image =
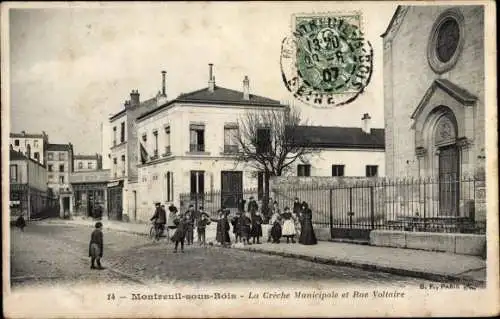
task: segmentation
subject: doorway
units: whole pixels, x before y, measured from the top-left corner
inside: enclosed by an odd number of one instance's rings
[[[243,198],[243,175],[242,171],[221,171],[221,207],[230,208],[238,208],[240,203]]]
[[[456,144],[442,147],[439,150],[439,211],[440,215],[451,216],[458,216],[459,184],[460,186],[459,175],[459,153]]]

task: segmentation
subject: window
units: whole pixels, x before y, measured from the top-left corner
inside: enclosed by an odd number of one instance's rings
[[[165,129],[165,151],[164,155],[169,155],[171,152],[171,148],[170,139],[171,135],[170,126],[166,126]]]
[[[65,179],[63,175],[59,176],[59,182],[60,184],[64,184],[65,183]]]
[[[142,138],[143,142],[147,142],[147,135],[145,132],[142,136]]]
[[[92,162],[88,162],[87,165],[88,169],[93,169],[93,163]]]
[[[113,146],[117,145],[117,129],[115,125],[113,128]]]
[[[48,152],[47,155],[47,159],[49,160],[53,160],[53,153],[52,152]]]
[[[166,175],[166,179],[167,197],[167,201],[173,201],[173,172],[167,172]]]
[[[34,158],[38,161],[40,158],[39,152],[34,152]]]
[[[332,176],[336,176],[339,177],[344,176],[344,169],[345,165],[332,165]]]
[[[48,180],[51,181],[53,180],[54,176],[53,174],[49,174],[48,176]]]
[[[18,168],[17,164],[13,164],[11,165],[10,166],[10,182],[17,182],[18,180]]]
[[[48,166],[48,171],[51,172],[53,171],[53,166],[54,165],[50,164]]]
[[[78,169],[83,169],[83,162],[78,162]]]
[[[60,152],[59,155],[59,159],[60,161],[64,161],[66,157],[64,156],[67,155],[63,152]]]
[[[258,195],[258,200],[260,200],[264,197],[265,183],[265,173],[263,172],[258,172],[258,177],[257,175],[258,183],[257,191]]]
[[[310,176],[311,170],[311,165],[309,164],[300,164],[298,165],[297,166],[297,176]]]
[[[238,131],[238,127],[234,125],[225,125],[224,130],[224,153],[234,153],[238,152],[238,145],[237,141]]]
[[[197,124],[191,124],[190,127],[190,152],[205,152],[204,134],[205,130],[205,127],[202,123],[201,125]]]
[[[38,140],[34,140],[33,142],[33,146],[37,148],[38,148],[39,145]]]
[[[121,123],[120,136],[120,143],[126,142],[125,141],[125,122],[123,122]]]
[[[117,158],[113,158],[113,167],[114,177],[117,177]]]
[[[64,168],[65,170],[64,164],[60,164],[59,167],[59,172],[64,172],[65,171]]]
[[[154,145],[153,158],[156,158],[158,155],[158,132],[159,131],[155,130],[153,131],[154,141],[155,144]]]
[[[271,150],[271,132],[270,128],[258,128],[257,131],[256,149],[257,153],[269,153]]]
[[[191,194],[203,194],[204,192],[204,171],[191,171],[190,174],[190,190]]]
[[[17,146],[21,145],[20,144],[19,140],[17,139],[14,140],[14,145]]]
[[[125,164],[126,158],[125,160],[125,155],[121,155],[121,160],[122,164],[121,167],[122,165],[122,170],[121,172],[122,176],[125,176]]]
[[[378,176],[378,166],[376,165],[367,165],[366,168],[366,177],[374,177]]]

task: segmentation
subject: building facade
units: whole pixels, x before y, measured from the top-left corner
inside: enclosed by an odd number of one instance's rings
[[[25,155],[30,153],[30,157],[38,162],[43,165],[47,164],[46,163],[45,153],[47,148],[48,143],[48,136],[44,131],[40,134],[30,134],[23,131],[20,133],[10,133],[10,144],[13,150],[20,152]]]
[[[65,194],[65,197],[70,196],[71,192],[71,188],[69,180],[70,175],[73,171],[73,145],[70,143],[66,144],[48,144],[46,152],[47,166],[47,184],[50,192],[57,196]],[[70,208],[69,199],[64,199],[64,209],[68,211]]]
[[[98,154],[91,155],[87,155],[77,154],[73,156],[73,162],[74,172],[78,172],[93,171],[97,170],[102,169],[102,156]]]
[[[130,100],[125,101],[123,109],[109,118],[109,125],[111,140],[111,144],[109,156],[110,164],[110,181],[108,185],[108,206],[110,218],[118,220],[127,219],[124,215],[128,215],[128,194],[133,193],[133,189],[138,180],[137,166],[139,157],[137,152],[138,146],[138,141],[136,125],[136,118],[142,114],[155,108],[166,100],[165,77],[166,72],[162,71],[162,84],[163,90],[159,92],[157,96],[141,102],[138,90],[133,90],[130,94]]]
[[[296,168],[291,175],[304,177],[309,176],[358,177],[380,177],[385,176],[385,152],[384,129],[372,128],[369,125],[369,114],[364,114],[361,128],[351,127],[337,127],[301,126],[297,128],[297,142],[305,145],[314,150],[313,153],[304,160],[297,161]]]
[[[91,217],[95,217],[95,209],[99,204],[103,209],[102,215],[109,217],[108,212],[108,192],[107,188],[110,176],[110,171],[108,170],[97,169],[95,170],[76,171],[70,175],[70,181],[73,192],[74,203],[73,214],[76,215]]]
[[[467,213],[467,198],[475,198],[473,193],[459,181],[468,176],[484,175],[485,159],[484,40],[484,6],[399,6],[383,36],[384,50],[384,92],[386,159],[386,175],[394,177],[408,176],[415,177],[433,177],[440,187],[430,195],[440,215],[463,216]],[[476,197],[476,218],[484,218],[485,210],[477,208],[478,198]],[[477,184],[474,189],[480,188]]]
[[[47,201],[47,176],[45,168],[41,163],[11,148],[9,158],[10,206],[11,217],[19,216],[20,214],[24,214],[24,217],[29,219],[30,217],[39,213],[46,207]]]
[[[129,198],[131,219],[147,220],[152,211],[154,202],[172,202],[179,205],[181,193],[189,193],[195,196],[220,189],[222,198],[234,198],[234,193],[240,193],[245,189],[258,187],[258,173],[246,166],[235,161],[235,154],[239,150],[234,138],[238,128],[238,122],[246,113],[265,109],[270,110],[283,110],[285,106],[278,101],[255,95],[249,93],[249,79],[245,78],[242,92],[216,86],[211,64],[210,64],[208,87],[189,93],[184,94],[144,114],[137,118],[137,131],[139,142],[135,151],[142,156],[138,168],[138,184]],[[230,208],[235,205],[234,201],[228,200],[225,206]]]

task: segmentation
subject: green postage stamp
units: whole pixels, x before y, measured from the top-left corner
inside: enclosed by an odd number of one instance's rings
[[[353,101],[361,94],[370,82],[373,66],[373,50],[370,43],[364,39],[364,35],[362,31],[362,18],[361,13],[329,13],[297,14],[292,17],[292,35],[283,39],[281,54],[281,67],[282,77],[286,87],[297,99],[307,104],[319,107],[328,107],[345,105]]]

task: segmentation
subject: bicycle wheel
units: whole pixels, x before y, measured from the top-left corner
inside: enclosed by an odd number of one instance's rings
[[[152,226],[151,227],[149,233],[149,237],[151,240],[155,240],[156,238],[156,230],[154,225]]]

